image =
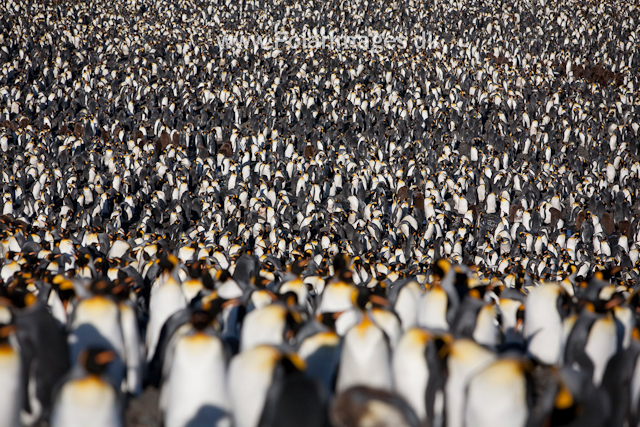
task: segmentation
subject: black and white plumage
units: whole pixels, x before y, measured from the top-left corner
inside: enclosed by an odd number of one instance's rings
[[[639,8],[632,2],[505,2],[346,1],[234,2],[96,0],[92,2],[4,2],[0,7],[0,308],[0,344],[13,364],[0,372],[15,383],[16,354],[20,361],[19,398],[6,400],[13,424],[36,425],[50,421],[54,403],[74,406],[54,388],[71,368],[80,377],[86,348],[98,346],[113,354],[102,380],[126,400],[158,385],[164,398],[194,392],[184,412],[164,401],[159,405],[166,424],[183,425],[202,409],[206,418],[243,425],[285,425],[305,422],[296,405],[308,405],[315,421],[370,425],[381,420],[460,425],[465,417],[490,425],[503,408],[506,422],[611,425],[637,421],[638,383],[635,372],[640,267],[638,49]],[[369,47],[265,44],[255,37],[285,37],[368,35]],[[229,384],[198,388],[174,380],[180,371],[198,379],[197,367]],[[254,373],[262,385],[256,398],[238,370],[247,360],[265,363]],[[217,365],[196,363],[203,354],[186,350],[195,337],[215,348]],[[506,372],[511,385],[531,399],[515,399],[504,384],[494,384],[493,372]],[[205,332],[194,330],[192,315],[203,312],[210,316]],[[500,402],[484,402],[483,389],[503,393]],[[416,365],[416,378],[404,378],[404,367]],[[207,405],[221,408],[220,417],[207,417]],[[394,47],[375,42],[394,35]],[[611,366],[620,359],[628,372]],[[600,407],[601,417],[585,415]]]

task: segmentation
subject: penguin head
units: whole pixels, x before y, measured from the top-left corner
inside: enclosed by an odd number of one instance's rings
[[[449,271],[452,266],[450,261],[447,260],[442,258],[443,259],[439,259],[434,263],[433,268],[433,273],[436,277],[437,279],[442,280],[444,277]]]
[[[91,347],[85,350],[84,350],[80,357],[81,362],[87,372],[91,375],[100,376],[105,373],[110,363],[116,359],[116,354],[112,351],[99,347]]]
[[[67,303],[76,296],[75,289],[73,283],[62,275],[56,275],[51,281],[53,286],[57,291],[59,296],[63,304],[66,308]]]
[[[351,282],[352,280],[352,273],[350,270],[350,260],[348,256],[344,253],[338,253],[333,259],[333,267],[336,275],[339,279],[344,281]]]
[[[209,326],[210,326],[213,320],[212,315],[212,310],[197,309],[191,314],[190,321],[195,330],[199,332],[205,330]]]
[[[93,281],[90,285],[90,291],[95,295],[106,295],[111,292],[113,287],[113,283],[107,279],[103,278],[104,279],[98,279]]]
[[[30,307],[37,302],[37,297],[29,288],[29,286],[33,281],[22,276],[13,281],[8,287],[0,287],[0,297],[4,296],[8,300],[14,308],[22,309]]]

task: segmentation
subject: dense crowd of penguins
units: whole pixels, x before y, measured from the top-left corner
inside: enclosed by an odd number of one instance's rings
[[[640,296],[638,289],[640,250],[640,82],[640,15],[637,1],[447,1],[307,0],[245,1],[95,0],[90,2],[5,0],[0,6],[0,426],[123,426],[126,405],[148,387],[159,388],[158,421],[162,426],[493,426],[638,426],[640,421]],[[223,38],[274,37],[276,31],[292,35],[404,35],[410,40],[406,48],[373,50],[219,43]]]

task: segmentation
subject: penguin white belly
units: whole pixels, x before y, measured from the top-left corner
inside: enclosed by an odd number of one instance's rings
[[[51,427],[82,427],[86,426],[99,427],[116,427],[122,425],[118,409],[115,390],[106,382],[94,376],[70,381],[63,386],[52,412]]]
[[[197,296],[197,295],[204,287],[201,281],[197,279],[193,279],[186,281],[181,284],[185,299],[189,302]]]
[[[445,331],[449,330],[449,325],[446,319],[447,303],[447,295],[442,289],[436,288],[425,293],[421,302],[418,315],[418,325],[430,329],[440,329]]]
[[[418,328],[408,329],[399,342],[394,353],[392,363],[392,367],[396,392],[407,401],[421,421],[425,421],[427,416],[425,396],[427,386],[429,379],[429,372],[424,353],[429,336],[427,332]]]
[[[318,314],[325,313],[332,313],[346,311],[353,307],[352,296],[356,291],[355,287],[344,283],[334,283],[326,286],[323,292],[321,301],[317,311]]]
[[[525,425],[528,417],[528,411],[526,395],[526,381],[518,361],[505,359],[496,362],[475,376],[470,382],[468,389],[465,416],[465,427],[516,427]]]
[[[242,351],[264,344],[277,345],[282,344],[284,339],[283,335],[285,327],[286,309],[284,306],[272,304],[259,309],[255,309],[248,313],[245,317],[241,331],[241,343],[240,347]]]
[[[68,319],[66,310],[56,290],[51,290],[48,300],[48,305],[54,318],[60,322],[60,324],[66,327]]]
[[[156,349],[162,327],[169,317],[178,311],[186,307],[186,302],[182,290],[178,284],[168,284],[151,291],[149,309],[150,315],[146,338],[147,356],[147,362],[152,359]]]
[[[138,329],[138,325],[135,312],[131,307],[125,304],[120,304],[120,320],[124,342],[126,366],[125,391],[134,395],[139,395],[142,391],[142,357],[141,344]]]
[[[216,290],[218,294],[221,298],[228,299],[240,298],[243,294],[243,291],[235,280],[230,279],[221,284]]]
[[[496,322],[495,309],[493,305],[484,305],[478,314],[475,328],[473,334],[473,339],[481,345],[494,346],[499,343],[499,330]]]
[[[504,330],[515,329],[517,322],[517,312],[520,306],[522,305],[520,301],[511,299],[506,299],[500,299],[499,305],[502,315],[502,325]]]
[[[236,427],[257,427],[266,399],[266,394],[271,384],[275,360],[278,355],[278,350],[268,346],[259,346],[236,355],[231,361],[228,374],[229,378],[229,397]]]
[[[22,406],[21,398],[22,394],[21,377],[21,365],[20,354],[8,345],[2,345],[0,349],[0,427],[12,427],[20,425],[20,410]]]
[[[605,372],[606,366],[610,358],[614,356],[617,350],[617,330],[615,321],[609,314],[606,318],[598,319],[591,327],[585,348],[585,352],[594,364],[593,381],[594,385],[599,386],[602,381]]]
[[[560,362],[563,345],[564,332],[562,326],[562,321],[556,307],[559,285],[541,285],[532,289],[526,301],[525,306],[524,332],[525,338],[530,339],[528,350],[530,354],[537,358],[540,362],[550,365],[558,364]]]
[[[344,339],[336,388],[336,392],[341,392],[351,387],[359,385],[386,390],[392,389],[392,380],[388,344],[382,330],[365,317],[361,323],[347,332]]]
[[[421,296],[420,288],[417,282],[410,282],[401,289],[399,293],[394,307],[396,312],[401,319],[402,327],[405,331],[417,325],[419,305]]]
[[[360,309],[356,308],[351,308],[341,313],[338,317],[335,322],[335,330],[339,336],[343,336],[353,327],[359,323],[362,319],[362,313]]]
[[[446,413],[447,427],[462,427],[464,420],[464,411],[466,400],[466,389],[470,379],[477,373],[486,367],[496,359],[495,354],[481,346],[468,339],[461,339],[455,341],[452,345],[447,363],[448,371],[448,378],[445,387],[445,409]]]
[[[369,311],[370,316],[377,326],[381,328],[387,336],[392,349],[395,348],[402,334],[402,331],[400,321],[396,315],[390,311],[382,309],[377,309],[375,308]]]
[[[113,301],[105,297],[97,296],[82,301],[77,305],[73,314],[73,318],[69,340],[72,347],[85,346],[93,344],[101,345],[101,342],[92,343],[92,339],[107,340],[119,357],[124,361],[124,341],[119,317],[120,315],[118,305]],[[97,334],[90,330],[84,331],[82,329],[85,325],[89,325],[94,328]],[[76,352],[72,350],[72,354],[76,354],[80,349],[78,348]]]
[[[181,427],[192,423],[216,420],[216,426],[225,426],[230,425],[226,387],[225,356],[223,346],[219,338],[200,333],[182,337],[176,346],[168,377],[165,384],[167,396],[164,423],[165,427]]]

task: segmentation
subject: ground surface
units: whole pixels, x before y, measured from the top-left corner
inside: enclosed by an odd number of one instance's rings
[[[125,427],[154,427],[159,426],[157,418],[157,404],[159,396],[159,390],[152,387],[147,387],[144,391],[142,395],[130,401],[125,416]]]

